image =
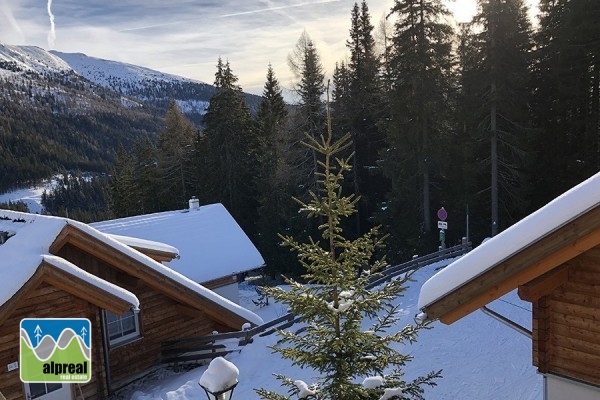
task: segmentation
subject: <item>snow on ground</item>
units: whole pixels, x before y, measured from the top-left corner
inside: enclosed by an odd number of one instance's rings
[[[426,398],[435,400],[504,399],[534,400],[542,398],[542,378],[531,364],[531,340],[479,311],[478,311],[449,326],[437,322],[433,324],[433,329],[422,331],[417,342],[412,345],[403,345],[402,352],[412,354],[415,359],[404,368],[408,379],[442,368],[443,378],[437,381],[438,385],[426,391]],[[284,393],[272,373],[282,373],[293,379],[312,383],[315,372],[308,370],[301,370],[272,352],[268,347],[276,344],[278,336],[272,335],[264,338],[255,337],[254,343],[246,346],[238,353],[232,353],[226,357],[239,368],[239,383],[234,392],[234,399],[248,400],[259,399],[254,390],[260,387]],[[180,374],[163,369],[150,377],[134,384],[121,394],[120,398],[135,400],[189,400],[206,398],[197,382],[208,366],[202,366]],[[435,273],[440,263],[422,268],[413,275],[415,281],[407,288],[404,297],[398,298],[403,310],[401,323],[398,328],[413,322],[413,318],[418,311],[417,302],[421,285]],[[531,305],[518,299],[516,292],[512,292],[491,304],[490,308],[531,329]],[[242,305],[258,314],[266,321],[285,314],[283,305],[271,303],[268,307],[259,308],[251,301],[258,296],[252,286],[244,284],[239,287]]]
[[[28,206],[31,213],[40,213],[44,209],[41,205],[41,197],[44,190],[50,192],[56,185],[56,179],[47,180],[36,186],[12,191],[4,194],[0,194],[0,203],[23,201]]]

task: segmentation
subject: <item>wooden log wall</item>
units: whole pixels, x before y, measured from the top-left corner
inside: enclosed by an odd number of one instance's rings
[[[88,318],[92,323],[93,330],[92,335],[92,377],[89,383],[81,384],[81,392],[72,384],[73,399],[80,399],[82,391],[85,400],[95,400],[104,398],[105,388],[103,377],[103,353],[100,331],[96,329],[99,325],[94,323],[99,313],[97,307],[83,300],[43,282],[39,286],[28,294],[17,306],[14,311],[0,328],[0,363],[3,367],[0,371],[0,390],[8,400],[21,400],[25,398],[24,391],[24,385],[20,380],[19,370],[7,371],[6,365],[19,360],[19,341],[20,333],[19,328],[21,319],[26,318]]]
[[[89,255],[70,245],[66,245],[60,252],[60,256],[72,262],[88,272],[117,285],[135,294],[140,302],[140,323],[141,337],[128,343],[119,344],[109,351],[111,386],[113,390],[121,387],[133,380],[142,376],[160,363],[161,343],[167,340],[201,336],[209,334],[216,330],[223,329],[201,311],[181,304],[145,284],[140,279],[124,274],[114,267],[103,262]]]
[[[600,306],[600,247],[596,247],[568,262],[569,267],[568,280],[549,294],[534,303],[533,312],[533,361],[540,371],[558,374],[596,385],[600,385]]]

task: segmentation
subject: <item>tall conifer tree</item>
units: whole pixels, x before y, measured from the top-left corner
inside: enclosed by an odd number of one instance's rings
[[[257,201],[257,194],[254,185],[254,177],[258,175],[256,158],[258,145],[254,123],[241,88],[237,83],[237,77],[233,73],[229,61],[223,63],[219,57],[215,79],[215,85],[219,91],[212,97],[204,120],[208,159],[206,165],[210,171],[211,180],[207,186],[209,193],[208,197],[214,202],[222,202],[246,231],[250,234],[254,234],[254,223],[256,215]]]
[[[476,128],[480,137],[490,143],[489,157],[483,159],[489,160],[491,180],[489,186],[485,185],[481,189],[490,188],[491,234],[494,235],[507,226],[519,219],[524,213],[526,205],[528,180],[525,174],[527,155],[527,143],[531,134],[529,109],[531,81],[529,67],[531,60],[531,28],[527,16],[527,11],[523,0],[480,0],[478,4],[479,12],[475,17],[474,22],[478,28],[472,42],[478,54],[477,81],[473,83],[473,89],[477,91],[481,107],[469,111],[479,119]]]
[[[534,174],[535,192],[532,208],[537,208],[561,193],[600,170],[600,22],[600,2],[592,0],[539,0],[539,29],[535,37],[535,92],[534,103],[535,119],[538,130],[535,140],[538,153]]]
[[[350,38],[347,42],[347,46],[350,51],[350,60],[348,64],[349,84],[349,92],[346,115],[350,116],[350,124],[349,129],[353,139],[354,164],[352,174],[353,189],[355,194],[361,198],[356,216],[356,235],[360,234],[368,225],[369,218],[378,208],[388,190],[387,181],[383,179],[378,165],[379,153],[385,146],[383,137],[378,127],[378,122],[382,115],[382,83],[380,79],[380,63],[375,51],[375,41],[373,35],[374,28],[371,22],[368,4],[363,0],[361,4],[355,3],[351,13],[351,21]]]
[[[162,210],[168,210],[184,208],[191,195],[190,190],[193,183],[193,177],[190,165],[190,158],[195,129],[191,122],[181,113],[176,103],[172,100],[165,117],[165,128],[159,133],[157,161],[160,178],[160,192],[158,193]]]
[[[440,142],[444,141],[449,132],[448,122],[451,111],[449,96],[452,85],[452,73],[453,62],[452,49],[453,31],[448,22],[448,11],[440,0],[396,0],[391,12],[396,18],[392,40],[392,96],[389,121],[385,122],[389,149],[382,153],[384,160],[384,171],[391,181],[389,200],[385,213],[390,227],[398,236],[414,246],[419,246],[437,241],[437,235],[431,234],[433,201],[432,186],[432,175],[439,176],[440,166],[435,163],[439,160],[436,153]]]
[[[276,374],[290,394],[297,395],[301,398],[315,398],[323,400],[352,400],[381,398],[385,390],[389,389],[385,398],[423,399],[424,385],[433,385],[440,372],[433,372],[412,381],[403,380],[402,369],[412,358],[399,352],[391,345],[400,342],[413,342],[416,338],[419,326],[396,327],[399,306],[393,300],[401,294],[408,277],[391,281],[372,291],[368,288],[371,278],[376,277],[386,264],[384,260],[375,258],[376,252],[384,243],[376,227],[354,241],[345,236],[342,221],[354,213],[357,199],[354,195],[342,196],[342,183],[345,174],[351,170],[351,159],[343,157],[344,151],[351,146],[351,136],[348,134],[334,142],[330,120],[327,135],[318,138],[307,134],[305,143],[319,154],[318,188],[316,192],[310,192],[310,202],[299,201],[302,213],[323,222],[319,224],[319,237],[302,244],[290,236],[283,236],[283,243],[298,254],[298,259],[306,268],[307,272],[303,277],[309,285],[288,278],[290,290],[286,291],[278,287],[265,289],[268,294],[289,307],[307,326],[301,334],[281,330],[282,341],[272,349],[301,368],[311,368],[319,374],[314,383],[308,384],[280,374]],[[257,393],[263,398],[273,400],[285,400],[290,397],[260,388]],[[382,383],[381,387],[373,388],[358,382],[369,377],[378,377]]]
[[[290,262],[289,253],[284,251],[278,243],[277,233],[285,229],[295,214],[292,209],[294,205],[290,198],[294,195],[294,172],[290,166],[290,140],[287,119],[287,108],[277,79],[271,65],[269,64],[261,102],[258,110],[257,129],[259,141],[258,159],[259,167],[259,173],[256,177],[256,184],[258,195],[257,243],[271,275],[278,273],[290,273],[295,263]]]
[[[325,125],[324,108],[322,98],[325,91],[323,67],[315,45],[305,30],[298,40],[293,52],[288,56],[288,64],[299,81],[296,85],[296,92],[299,98],[298,111],[295,116],[298,140],[307,132],[314,136],[321,132]],[[298,165],[305,177],[303,182],[298,183],[313,189],[316,183],[315,172],[317,167],[316,154],[312,149],[307,149],[299,159],[301,164]]]

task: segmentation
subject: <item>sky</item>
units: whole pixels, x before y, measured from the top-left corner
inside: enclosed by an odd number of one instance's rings
[[[229,60],[234,73],[239,77],[239,83],[246,92],[260,94],[265,81],[267,66],[271,63],[283,89],[291,89],[295,82],[286,60],[304,29],[315,43],[326,73],[331,74],[336,62],[347,59],[348,53],[345,44],[350,30],[350,12],[356,0],[85,0],[0,0],[0,42],[12,45],[32,45],[64,52],[79,52],[95,57],[130,63],[213,84],[218,56]],[[445,0],[459,22],[467,21],[475,12],[475,0]],[[376,27],[394,4],[393,0],[369,0],[368,4],[372,22]],[[537,0],[526,0],[531,4],[537,4]]]

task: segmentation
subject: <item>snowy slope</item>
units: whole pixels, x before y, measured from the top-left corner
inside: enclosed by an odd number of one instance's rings
[[[65,61],[41,48],[34,46],[13,46],[4,44],[0,42],[0,74],[12,73],[26,71],[32,71],[40,74],[49,73],[59,73],[72,71],[72,68]]]
[[[82,53],[65,53],[52,50],[50,53],[61,59],[77,73],[91,81],[113,89],[117,89],[124,83],[128,83],[138,88],[142,88],[152,81],[156,82],[175,83],[186,82],[204,84],[204,82],[197,81],[157,71],[147,68],[126,63],[92,57],[86,55]]]
[[[531,340],[480,312],[476,312],[450,326],[434,323],[433,329],[422,331],[417,342],[412,345],[405,345],[402,351],[413,355],[415,359],[404,368],[408,378],[413,378],[433,370],[442,369],[443,378],[437,381],[438,386],[427,390],[425,397],[430,400],[480,400],[484,399],[505,400],[513,399],[534,400],[542,398],[542,378],[531,364]],[[240,369],[239,384],[234,391],[234,398],[249,400],[259,399],[253,389],[261,387],[282,392],[272,374],[281,373],[310,383],[315,375],[313,371],[292,367],[289,362],[272,353],[267,346],[275,344],[279,337],[272,335],[264,338],[255,337],[255,342],[247,346],[239,353],[234,353],[226,357]],[[203,366],[179,375],[163,369],[152,377],[132,386],[122,395],[121,399],[144,400],[188,400],[205,398],[197,382],[207,366]],[[435,273],[440,264],[423,268],[414,275],[415,280],[398,301],[403,305],[403,319],[397,328],[413,322],[414,315],[418,312],[417,301],[421,285]],[[491,308],[530,328],[530,304],[520,301],[515,293],[511,293],[491,304]],[[240,294],[243,306],[261,315],[265,321],[284,314],[281,304],[258,309],[250,300],[257,295],[252,288],[242,287]]]
[[[208,107],[210,97],[215,93],[215,89],[212,85],[199,81],[164,73],[143,67],[121,62],[91,57],[81,53],[67,53],[52,51],[52,54],[64,60],[78,74],[99,85],[124,95],[134,97],[140,100],[159,103],[165,105],[173,98],[183,113],[203,115]]]

